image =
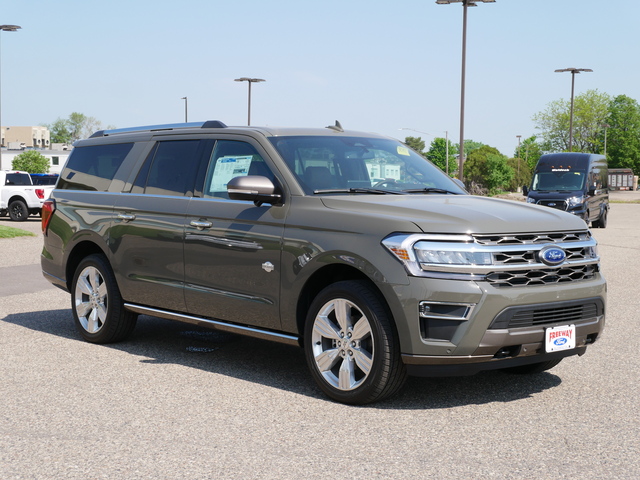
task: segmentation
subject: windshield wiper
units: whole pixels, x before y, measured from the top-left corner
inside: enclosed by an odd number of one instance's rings
[[[386,194],[403,195],[406,193],[399,191],[394,191],[378,189],[370,188],[348,188],[346,189],[330,189],[314,190],[313,194],[320,194],[343,193],[351,193],[374,194]]]
[[[421,189],[411,189],[403,190],[404,192],[409,193],[431,193],[448,194],[452,194],[457,195],[461,193],[451,191],[449,190],[438,188],[423,188]]]

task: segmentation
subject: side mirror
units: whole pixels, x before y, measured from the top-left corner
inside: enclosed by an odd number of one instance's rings
[[[522,191],[524,196],[528,196],[529,190],[527,186],[525,185],[522,187]]]
[[[231,200],[238,200],[253,201],[258,207],[264,203],[275,205],[281,203],[282,196],[272,181],[264,176],[247,175],[236,177],[230,180],[227,185],[227,191]]]
[[[453,178],[454,183],[457,185],[466,192],[467,192],[464,182],[457,178]]]

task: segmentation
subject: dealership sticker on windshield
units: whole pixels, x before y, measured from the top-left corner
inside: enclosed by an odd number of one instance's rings
[[[546,352],[553,352],[571,349],[575,348],[576,344],[576,338],[575,340],[576,330],[575,325],[570,325],[566,326],[562,326],[546,329],[545,336],[545,348]]]
[[[409,150],[406,148],[401,146],[397,146],[397,152],[399,155],[408,156],[410,155]]]

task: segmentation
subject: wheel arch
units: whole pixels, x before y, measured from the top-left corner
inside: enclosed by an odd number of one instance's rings
[[[19,194],[14,194],[8,199],[7,204],[7,208],[12,202],[17,201],[21,201],[25,203],[25,206],[26,204],[28,209],[29,207],[28,203],[25,197]]]
[[[332,284],[340,281],[353,280],[360,280],[365,282],[377,293],[380,300],[393,321],[393,317],[390,308],[385,297],[374,281],[359,269],[348,265],[336,263],[325,266],[314,272],[307,280],[298,297],[296,308],[296,323],[298,331],[300,335],[300,342],[303,342],[305,324],[308,311],[311,304],[315,298],[323,289]]]
[[[90,240],[83,240],[74,246],[70,252],[66,262],[65,276],[67,287],[70,292],[75,272],[78,266],[83,259],[92,254],[100,254],[106,257],[108,262],[109,262],[107,253],[96,243]]]

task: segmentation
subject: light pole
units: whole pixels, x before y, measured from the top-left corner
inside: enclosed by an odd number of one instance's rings
[[[185,97],[181,97],[185,102],[185,123],[188,123],[188,99],[185,95]]]
[[[603,128],[604,128],[604,154],[605,158],[607,154],[607,129],[611,127],[610,126],[609,124],[604,124],[600,126]]]
[[[262,82],[267,81],[263,79],[255,78],[242,77],[234,80],[238,82],[242,82],[244,81],[248,82],[248,118],[247,125],[250,126],[251,110],[251,84],[254,83]]]
[[[463,180],[464,146],[464,117],[465,95],[466,58],[466,42],[467,20],[467,8],[470,6],[477,6],[477,2],[486,3],[494,3],[496,0],[436,0],[437,4],[445,5],[453,3],[462,3],[463,7],[463,24],[462,47],[461,97],[460,116],[460,136],[459,159],[459,180]]]
[[[516,136],[518,139],[518,157],[517,161],[518,163],[518,167],[517,171],[518,179],[519,180],[520,169],[521,157],[521,139],[522,135],[516,135]]]
[[[0,169],[2,165],[2,144],[4,143],[4,139],[2,136],[2,132],[1,128],[2,124],[1,117],[1,62],[1,42],[0,45]],[[15,25],[0,25],[0,32],[4,31],[11,32],[15,32],[22,27]],[[1,39],[1,34],[0,37]]]
[[[593,72],[593,69],[576,68],[570,67],[572,68],[558,69],[555,70],[556,73],[571,72],[572,76],[571,91],[570,121],[569,144],[569,152],[572,152],[573,134],[573,123],[574,101],[574,87],[575,75],[581,72]]]
[[[445,131],[445,149],[446,163],[445,161],[446,169],[446,174],[449,175],[449,150],[448,131]],[[402,127],[404,128],[400,128],[400,130],[408,130],[429,135],[435,137],[437,137],[435,135],[427,132],[420,131],[410,128],[406,128]]]

